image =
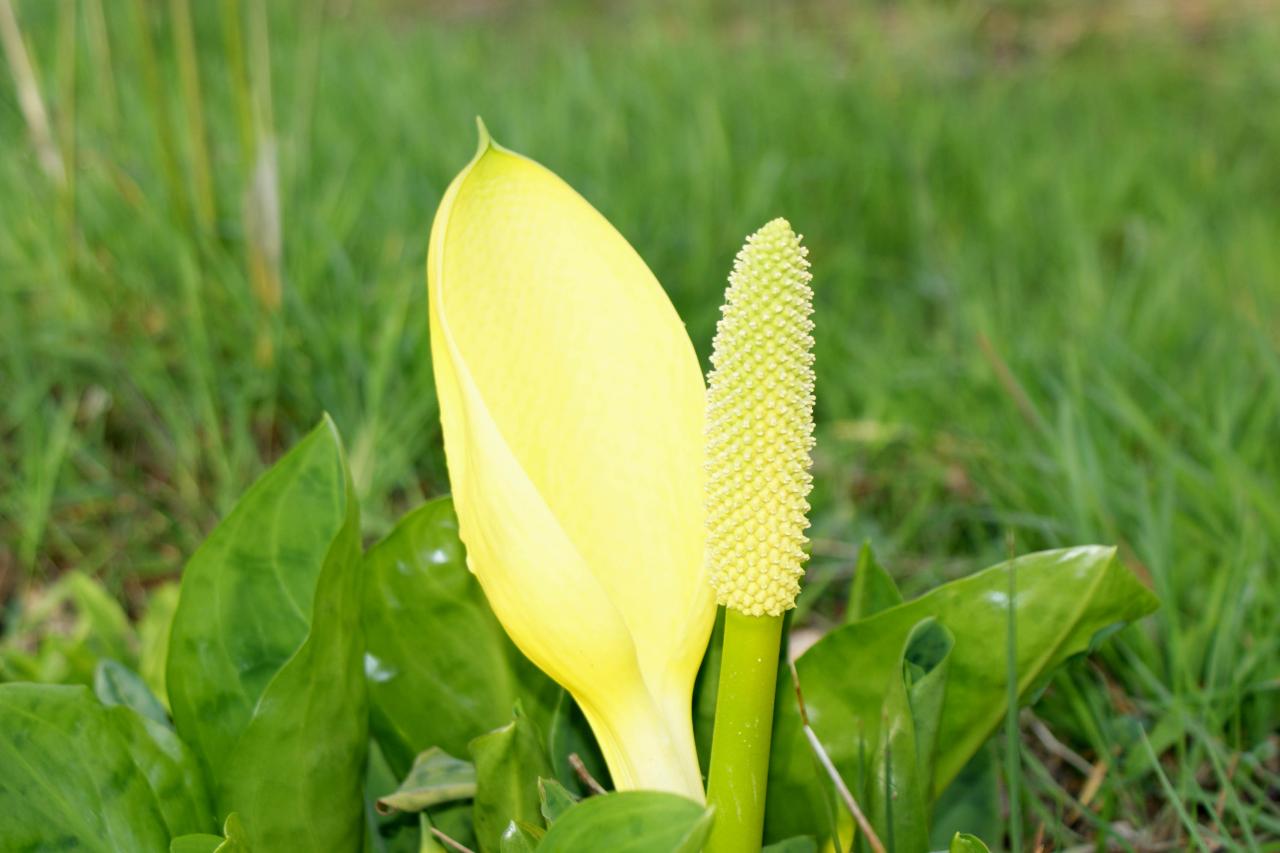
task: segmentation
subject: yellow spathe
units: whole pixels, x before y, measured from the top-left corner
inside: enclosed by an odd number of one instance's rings
[[[703,434],[705,391],[699,365],[685,328],[658,282],[631,246],[594,208],[551,171],[492,142],[481,125],[480,150],[447,190],[432,226],[428,262],[431,344],[449,474],[469,564],[510,637],[533,662],[572,693],[592,725],[618,789],[647,788],[704,798],[691,727],[691,689],[714,620],[715,600],[704,569]]]
[[[809,455],[814,443],[813,295],[806,249],[785,218],[771,221],[750,236],[736,258],[714,342],[708,396],[707,439],[708,478],[707,507],[709,529],[707,555],[711,579],[721,604],[751,616],[777,616],[794,606],[806,557],[807,499],[812,484]]]

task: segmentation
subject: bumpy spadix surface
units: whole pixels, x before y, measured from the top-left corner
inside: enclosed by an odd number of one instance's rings
[[[670,790],[701,799],[702,785],[691,728],[691,691],[716,611],[704,564],[703,472],[705,391],[697,358],[684,326],[657,280],[622,236],[565,182],[539,164],[495,145],[484,134],[477,156],[446,191],[432,229],[428,265],[432,357],[450,480],[468,560],[500,622],[525,655],[573,694],[594,729],[617,787]]]
[[[774,219],[750,237],[736,258],[714,342],[708,397],[707,436],[707,558],[711,581],[721,604],[752,616],[777,615],[794,606],[804,564],[813,430],[814,389],[811,279],[806,249],[785,219]]]

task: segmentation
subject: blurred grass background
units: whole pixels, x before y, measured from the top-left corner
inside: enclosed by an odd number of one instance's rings
[[[1280,60],[1280,6],[1273,2],[915,2],[899,4],[536,4],[351,0],[0,0],[6,67],[0,82],[0,595],[12,620],[27,591],[72,568],[100,577],[136,614],[150,586],[171,576],[253,477],[327,410],[344,432],[371,539],[422,498],[446,491],[428,353],[423,273],[429,224],[442,189],[473,152],[477,113],[500,141],[556,169],[626,234],[665,284],[705,359],[730,262],[744,235],[775,214],[788,216],[810,244],[817,296],[819,437],[811,573],[800,615],[812,627],[837,621],[859,543],[867,538],[910,592],[1021,551],[1088,541],[1111,543],[1164,600],[1162,611],[1057,679],[1024,727],[1022,801],[1028,838],[1063,848],[1091,840],[1118,849],[1280,849]]]

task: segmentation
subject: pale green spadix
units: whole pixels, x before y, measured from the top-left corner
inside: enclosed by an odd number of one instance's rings
[[[778,615],[794,606],[805,559],[808,496],[812,482],[809,454],[813,445],[814,364],[812,329],[813,296],[806,249],[785,219],[772,220],[748,238],[735,261],[714,342],[708,393],[707,442],[707,553],[709,576],[721,604],[748,615]]]

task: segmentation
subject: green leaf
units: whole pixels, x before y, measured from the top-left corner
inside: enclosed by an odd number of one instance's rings
[[[708,810],[695,802],[674,794],[649,791],[628,791],[587,798],[564,814],[548,831],[538,848],[538,853],[581,853],[585,851],[606,850],[616,853],[670,853],[677,850],[699,849],[709,829],[706,819]]]
[[[171,725],[164,708],[139,675],[116,661],[105,659],[98,663],[94,677],[94,691],[100,701],[107,706],[121,705],[130,708],[142,716],[167,728]]]
[[[957,832],[971,832],[981,837],[997,837],[1003,832],[996,768],[991,745],[987,744],[974,755],[952,782],[939,796],[934,805],[930,841],[931,849],[944,849]]]
[[[169,849],[170,853],[215,853],[224,842],[224,837],[217,835],[200,833],[202,834],[188,834],[172,839]]]
[[[899,668],[891,674],[883,702],[880,741],[873,753],[868,775],[860,793],[873,827],[889,850],[922,851],[928,849],[928,781],[932,739],[937,730],[942,698],[946,686],[947,658],[951,648],[951,635],[933,619],[925,619],[913,628],[898,656]]]
[[[511,642],[492,613],[475,578],[467,569],[451,500],[444,498],[426,503],[405,516],[393,531],[365,555],[362,570],[366,577],[363,604],[372,729],[394,770],[403,775],[416,754],[435,745],[454,755],[465,754],[471,739],[506,723],[518,698],[541,725],[548,718],[559,688],[524,659]]]
[[[218,853],[249,853],[249,837],[239,813],[231,812],[227,817],[224,823],[223,832],[225,839],[224,845]]]
[[[538,782],[538,788],[540,803],[540,811],[548,826],[578,802],[578,798],[571,793],[556,780],[540,778]]]
[[[172,632],[166,677],[176,726],[207,766],[220,813],[238,812],[253,850],[305,849],[319,853],[359,849],[365,834],[362,782],[367,744],[367,712],[360,617],[361,585],[358,512],[340,440],[328,417],[256,482],[186,566]]]
[[[869,542],[864,542],[860,551],[850,592],[845,618],[847,623],[854,622],[901,603],[903,599],[893,579],[875,558]]]
[[[249,847],[238,814],[231,813],[224,824],[224,836],[201,833],[183,835],[172,839],[169,849],[170,853],[249,853]]]
[[[238,814],[231,812],[224,823],[222,836],[201,833],[181,836],[173,839],[170,846],[170,853],[250,853],[246,834]]]
[[[990,853],[989,849],[985,843],[978,837],[970,834],[960,833],[956,833],[951,841],[949,853]]]
[[[128,740],[123,733],[133,720],[140,728],[145,722],[128,708],[105,709],[84,686],[0,684],[0,814],[6,850],[74,849],[88,851],[167,851],[171,835],[206,831],[213,825],[206,803],[179,801],[186,795],[184,786],[154,788],[152,767],[165,759],[156,745],[145,736]],[[184,769],[194,774],[194,764]]]
[[[171,835],[178,835],[194,828],[206,828],[213,823],[209,794],[198,760],[167,723],[159,723],[123,706],[104,708],[106,716],[123,740],[136,766],[147,778]]]
[[[955,643],[948,661],[947,683],[932,758],[933,780],[928,799],[936,798],[997,727],[1005,712],[1005,644],[998,640],[1007,634],[1008,572],[1017,571],[1017,691],[1021,701],[1029,701],[1061,662],[1090,648],[1094,639],[1111,626],[1134,620],[1152,611],[1157,603],[1149,591],[1115,559],[1114,549],[1090,546],[1027,555],[948,584],[910,601],[833,631],[800,657],[797,667],[814,728],[846,782],[854,785],[859,777],[860,744],[879,744],[885,701],[907,637],[916,625],[930,616],[950,631]],[[827,822],[819,811],[829,782],[814,770],[793,701],[780,704],[770,774],[767,838],[801,834]]]
[[[929,802],[933,799],[933,766],[932,762],[941,726],[949,674],[949,657],[954,646],[954,637],[948,629],[933,619],[925,619],[911,630],[903,656],[903,680],[908,689],[908,697],[914,728],[918,760],[917,768],[924,792]]]
[[[417,812],[437,804],[475,797],[476,788],[476,770],[471,763],[455,758],[436,747],[419,754],[410,772],[395,791],[378,799],[377,804],[378,811],[385,815],[394,811]]]
[[[539,828],[533,827],[526,823],[512,820],[508,825],[501,836],[499,849],[500,853],[532,853],[537,847],[544,831]]]
[[[138,671],[143,680],[162,704],[168,709],[168,697],[165,674],[172,625],[180,595],[180,584],[175,582],[165,584],[154,589],[148,595],[146,611],[137,626],[139,644]]]
[[[515,718],[504,727],[471,740],[470,749],[477,775],[477,789],[473,807],[474,827],[478,842],[483,853],[500,850],[500,839],[510,820],[525,821],[539,827],[542,821],[537,779],[552,776],[552,768],[536,724],[520,711]]]

